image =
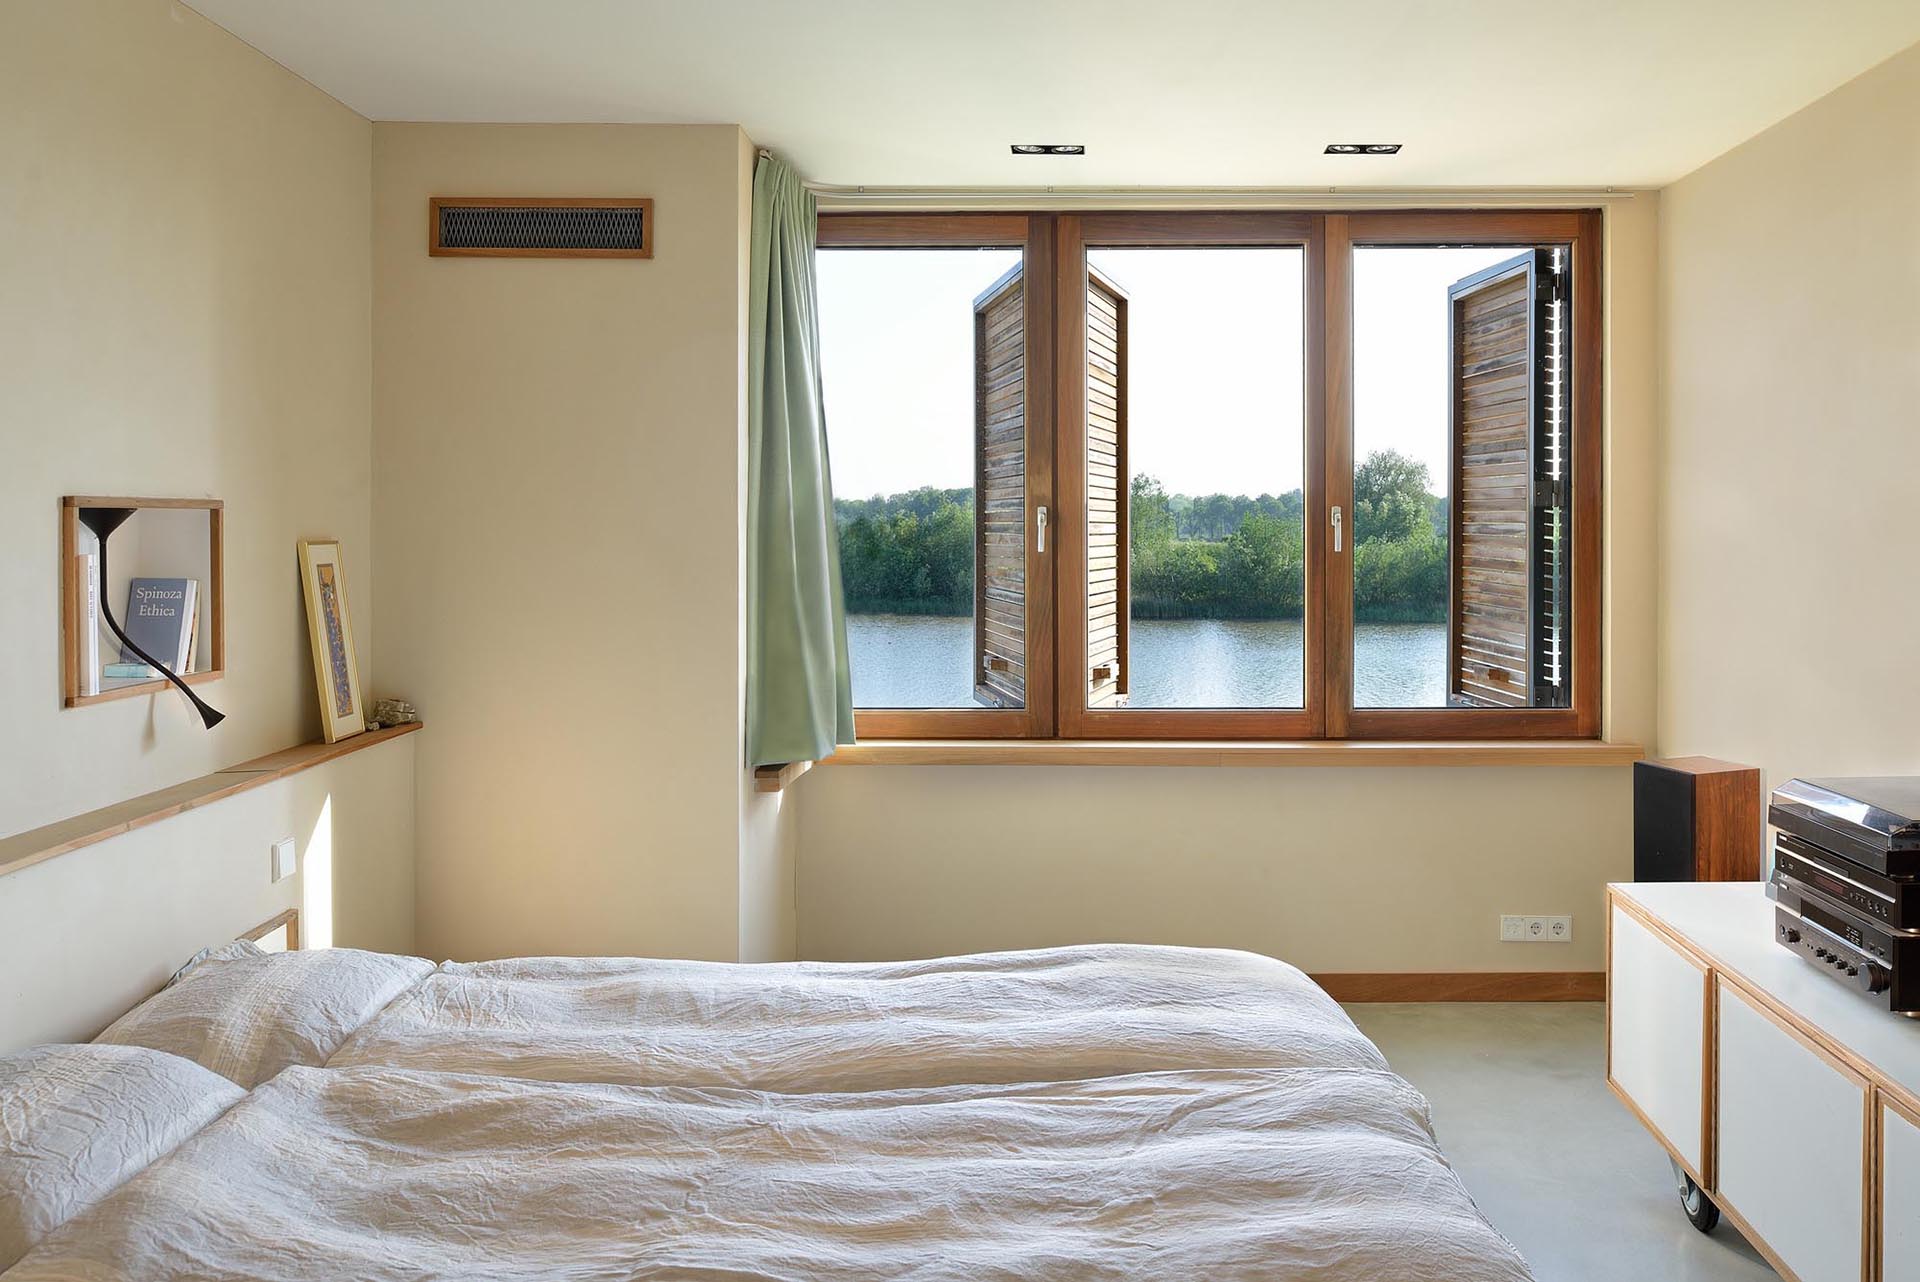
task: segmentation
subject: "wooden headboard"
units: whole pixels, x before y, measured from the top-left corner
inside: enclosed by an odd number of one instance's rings
[[[243,933],[239,937],[260,945],[268,951],[296,951],[300,949],[300,909],[290,908]]]

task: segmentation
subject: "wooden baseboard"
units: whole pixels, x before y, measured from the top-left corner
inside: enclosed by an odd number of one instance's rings
[[[1604,972],[1453,972],[1358,973],[1354,972],[1315,974],[1310,977],[1338,1001],[1356,1003],[1407,1002],[1506,1002],[1603,1001],[1607,980]]]

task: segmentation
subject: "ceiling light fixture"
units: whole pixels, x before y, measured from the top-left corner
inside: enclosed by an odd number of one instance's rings
[[[1332,155],[1388,155],[1397,154],[1401,149],[1402,143],[1333,143],[1326,146],[1323,154]]]
[[[1085,154],[1085,146],[1081,144],[1010,144],[1011,154],[1019,156],[1046,155],[1067,155],[1076,156]]]

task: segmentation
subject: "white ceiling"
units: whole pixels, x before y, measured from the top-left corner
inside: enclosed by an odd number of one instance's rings
[[[831,184],[1155,186],[1651,186],[1676,179],[1920,38],[1920,0],[1048,0],[393,0],[191,0],[194,8],[364,115],[377,120],[740,123],[756,141],[784,152],[806,177]],[[1324,157],[1327,141],[1401,141],[1405,151],[1391,159]],[[1014,141],[1086,143],[1085,158],[1013,159],[1006,149]]]

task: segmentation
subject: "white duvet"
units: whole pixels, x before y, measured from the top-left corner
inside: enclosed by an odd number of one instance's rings
[[[1392,1074],[1365,1068],[1187,1070],[1048,1084],[777,1097],[748,1091],[568,1085],[391,1070],[290,1068],[168,1156],[52,1235],[6,1276],[6,1282],[385,1279],[611,1280],[892,1279],[1174,1282],[1305,1279],[1327,1282],[1520,1282],[1526,1267],[1477,1212],[1431,1142],[1421,1097]]]
[[[327,1062],[334,1067],[370,1065],[491,1074],[549,1081],[740,1087],[787,1092],[853,1091],[966,1084],[1058,1081],[1159,1070],[1273,1068],[1386,1069],[1380,1054],[1327,995],[1293,966],[1248,952],[1104,944],[883,964],[804,963],[761,965],[592,958],[538,958],[440,967],[359,1029]]]

